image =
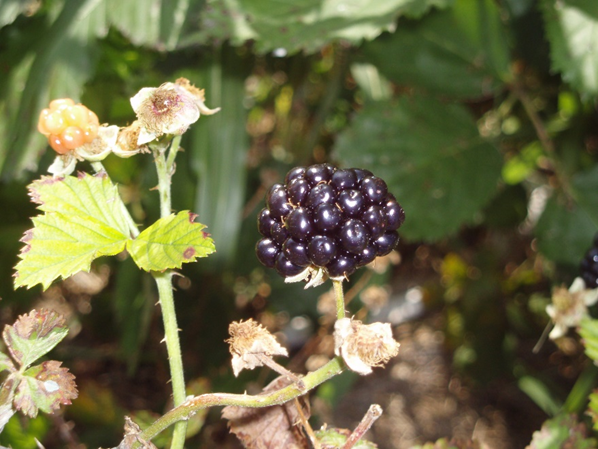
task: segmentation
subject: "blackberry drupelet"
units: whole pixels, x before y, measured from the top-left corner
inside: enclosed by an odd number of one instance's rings
[[[359,169],[337,169],[329,164],[320,164],[307,167],[295,167],[287,173],[284,184],[276,184],[271,187],[266,197],[266,207],[258,214],[258,229],[264,238],[256,244],[257,257],[264,266],[276,269],[284,278],[299,277],[305,272],[305,281],[310,276],[306,273],[319,271],[332,278],[348,277],[357,268],[373,261],[376,257],[388,254],[395,248],[399,240],[397,229],[403,224],[405,217],[404,211],[393,195],[389,193],[385,182],[367,170]]]

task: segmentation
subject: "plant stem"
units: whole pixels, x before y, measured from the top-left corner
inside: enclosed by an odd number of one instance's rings
[[[173,393],[173,400],[175,409],[185,402],[186,397],[184,373],[176,315],[172,284],[172,270],[167,270],[163,272],[151,272],[157,285],[165,332],[165,339],[169,361]],[[180,135],[173,139],[167,160],[165,157],[166,147],[162,146],[153,148],[158,178],[158,188],[160,200],[160,209],[162,218],[170,216],[171,212],[171,178],[174,171],[174,160],[178,151],[180,142]],[[181,420],[175,424],[171,449],[182,449],[184,445],[187,425],[186,420]]]
[[[372,404],[368,410],[366,414],[360,423],[355,429],[349,437],[346,442],[342,449],[352,449],[355,445],[364,435],[371,427],[376,420],[381,416],[382,412],[382,408],[376,404]]]
[[[333,285],[336,298],[337,315],[337,319],[345,318],[345,307],[344,294],[342,284],[342,280],[332,280]]]
[[[341,357],[336,357],[319,369],[308,374],[302,378],[304,388],[299,388],[298,384],[292,384],[286,387],[268,394],[255,395],[218,393],[210,393],[190,398],[181,405],[168,412],[139,434],[139,439],[149,441],[172,424],[187,419],[198,411],[209,407],[233,405],[237,406],[259,408],[282,404],[300,396],[343,371],[344,365]],[[139,447],[137,442],[132,448]]]

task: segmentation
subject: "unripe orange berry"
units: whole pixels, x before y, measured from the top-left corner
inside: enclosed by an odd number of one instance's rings
[[[45,109],[40,116],[39,122],[41,127],[46,130],[45,135],[51,134],[58,135],[63,131],[66,126],[64,119],[59,111],[49,111],[49,113],[44,113]]]
[[[61,113],[63,118],[68,126],[77,126],[83,128],[87,125],[88,119],[88,109],[84,106],[80,104],[77,105],[69,106],[63,109]]]
[[[82,145],[85,141],[85,137],[82,129],[76,126],[69,126],[64,130],[60,136],[62,142],[64,146],[70,150],[72,150]]]
[[[64,98],[66,99],[56,99],[51,101],[49,106],[51,110],[60,110],[68,106],[72,106],[74,105],[74,101],[73,100],[69,98]]]
[[[68,152],[69,150],[63,143],[60,137],[61,136],[53,135],[49,135],[48,140],[50,145],[56,152],[60,154],[64,154]]]

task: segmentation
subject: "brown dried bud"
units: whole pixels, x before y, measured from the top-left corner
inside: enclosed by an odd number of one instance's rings
[[[250,320],[231,323],[229,327],[229,333],[232,337],[225,341],[230,344],[230,351],[233,357],[232,362],[233,371],[236,377],[244,369],[253,369],[256,367],[264,365],[263,358],[265,357],[270,358],[275,355],[279,355],[288,356],[287,350],[280,345],[272,334],[260,324],[250,319]]]
[[[372,367],[382,366],[398,354],[400,344],[394,340],[390,323],[374,323],[366,325],[359,321],[343,318],[336,321],[334,334],[335,344],[335,354],[342,357],[348,367],[353,371],[363,375],[372,373]]]

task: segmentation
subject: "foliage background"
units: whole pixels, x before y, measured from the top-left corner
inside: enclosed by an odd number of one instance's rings
[[[447,388],[456,379],[477,409],[489,407],[503,414],[504,447],[523,447],[545,419],[558,413],[581,372],[588,392],[595,380],[576,338],[546,343],[536,355],[531,351],[548,320],[544,312],[553,285],[571,282],[598,226],[598,131],[595,99],[598,91],[598,4],[592,0],[296,0],[292,2],[237,0],[142,0],[131,2],[108,0],[0,0],[0,200],[4,214],[0,223],[0,315],[6,324],[33,307],[44,305],[59,309],[69,317],[72,339],[55,351],[77,376],[81,396],[63,417],[41,417],[27,424],[16,419],[1,437],[21,448],[34,443],[24,435],[91,446],[115,444],[122,432],[122,415],[141,410],[146,418],[167,408],[168,374],[152,283],[125,257],[96,264],[90,276],[80,276],[50,288],[13,291],[11,278],[22,236],[35,212],[26,195],[26,185],[45,171],[53,156],[35,128],[38,113],[52,98],[71,97],[93,109],[102,121],[124,125],[135,119],[128,100],[137,90],[183,76],[206,90],[208,106],[223,107],[218,115],[202,119],[185,137],[173,187],[174,209],[193,209],[214,237],[218,253],[184,269],[176,291],[187,378],[201,391],[243,391],[247,384],[264,384],[267,373],[249,373],[237,381],[231,375],[225,339],[229,321],[253,316],[284,334],[295,353],[321,322],[317,299],[327,287],[304,293],[297,285],[285,286],[275,273],[264,270],[254,257],[255,219],[267,188],[293,166],[330,161],[340,166],[368,168],[386,180],[408,214],[399,248],[403,262],[381,274],[367,274],[358,286],[387,285],[391,292],[387,313],[408,303],[405,292],[419,292],[418,312],[398,331],[408,341],[421,324],[442,332],[440,355]],[[150,223],[158,217],[157,198],[148,190],[157,183],[150,158],[104,161],[139,223]],[[321,418],[349,400],[367,380],[347,374],[317,392]],[[215,411],[194,438],[198,444],[231,444]],[[378,432],[379,447],[407,447],[400,437]],[[421,433],[429,439],[452,435],[446,433]],[[351,311],[367,314],[356,299]],[[72,421],[76,430],[58,435]]]

